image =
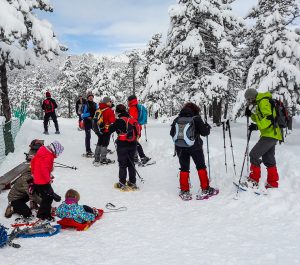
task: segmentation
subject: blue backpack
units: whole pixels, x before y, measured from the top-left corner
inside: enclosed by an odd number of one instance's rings
[[[5,246],[8,240],[8,237],[6,229],[4,226],[0,225],[0,248]]]
[[[146,107],[140,104],[137,105],[138,113],[138,123],[141,125],[143,125],[147,124],[147,120],[148,114]]]

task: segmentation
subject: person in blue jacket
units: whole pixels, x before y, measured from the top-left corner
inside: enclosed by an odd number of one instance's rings
[[[90,221],[94,221],[96,216],[98,215],[98,210],[85,205],[79,205],[78,202],[80,199],[80,195],[76,190],[70,189],[66,192],[65,199],[65,201],[57,208],[56,212],[56,216],[57,216],[62,219],[64,218],[68,218],[72,219],[76,222],[80,223],[84,223]]]
[[[96,111],[98,109],[98,105],[93,101],[94,97],[93,93],[92,92],[88,92],[87,95],[87,100],[83,106],[83,111],[81,115],[82,118],[84,122],[85,134],[85,139],[86,155],[89,156],[93,156],[93,153],[91,149],[90,143],[91,137],[92,121]]]

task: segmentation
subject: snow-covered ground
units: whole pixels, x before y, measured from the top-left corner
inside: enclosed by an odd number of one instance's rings
[[[57,162],[78,166],[78,171],[56,168],[54,174],[56,178],[53,185],[56,192],[63,196],[67,189],[74,188],[82,194],[80,203],[103,208],[108,201],[118,206],[127,206],[129,211],[116,213],[108,213],[86,232],[64,230],[54,237],[16,240],[22,247],[18,249],[7,247],[1,250],[0,265],[20,264],[59,264],[152,265],[182,264],[221,265],[300,264],[300,205],[299,201],[300,179],[299,159],[300,143],[300,119],[296,122],[294,132],[289,136],[286,143],[276,147],[280,178],[280,189],[265,196],[259,196],[249,193],[241,192],[238,200],[233,200],[236,190],[232,184],[233,174],[229,141],[227,143],[228,174],[225,173],[222,128],[213,128],[209,141],[210,145],[212,185],[220,188],[220,194],[206,201],[181,201],[178,196],[178,159],[173,157],[173,145],[169,136],[169,124],[152,121],[148,126],[148,142],[142,141],[146,154],[158,161],[156,165],[138,169],[146,184],[139,183],[141,190],[137,192],[122,193],[113,188],[113,183],[118,181],[118,164],[95,168],[91,165],[92,160],[80,157],[84,150],[84,132],[77,131],[76,120],[59,119],[62,134],[57,136],[51,126],[49,136],[42,135],[42,121],[26,121],[16,139],[16,152],[9,155],[0,167],[0,175],[24,160],[23,152],[27,151],[30,141],[35,138],[45,139],[47,144],[58,138],[66,148]],[[234,152],[239,176],[245,148],[245,123],[240,121],[232,125]],[[0,222],[8,227],[13,219],[3,218],[7,202],[7,191],[0,194]],[[199,181],[192,162],[191,178],[192,190],[194,194],[198,191]],[[254,133],[251,142],[251,147],[258,139],[258,133]],[[263,183],[266,173],[263,169]],[[97,138],[93,135],[93,144]],[[112,158],[116,159],[116,154],[112,154]]]

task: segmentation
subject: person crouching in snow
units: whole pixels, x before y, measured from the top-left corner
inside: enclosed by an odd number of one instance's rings
[[[278,182],[279,178],[276,165],[275,154],[275,147],[278,141],[282,141],[281,127],[273,125],[276,117],[276,109],[271,107],[270,99],[272,99],[272,94],[269,92],[263,93],[259,93],[254,89],[247,89],[245,93],[245,99],[247,100],[248,106],[246,109],[245,116],[250,117],[254,123],[249,126],[249,131],[259,130],[261,134],[259,140],[250,152],[250,174],[246,181],[240,185],[247,188],[258,189],[259,187],[259,182],[261,175],[261,170],[260,165],[262,161],[266,167],[267,167],[267,181],[266,188],[278,188]],[[257,108],[253,114],[250,108],[251,106]]]
[[[119,165],[119,183],[115,183],[115,187],[122,190],[135,189],[139,189],[136,185],[136,174],[134,162],[134,157],[136,152],[137,144],[137,140],[140,133],[138,122],[134,118],[130,117],[124,105],[120,104],[116,106],[116,114],[118,115],[118,119],[109,127],[109,132],[111,133],[115,132],[119,135],[116,141],[117,149],[117,153]],[[127,168],[129,175],[129,181],[126,182],[127,172]]]
[[[206,136],[210,134],[210,126],[202,121],[202,119],[199,113],[200,111],[199,107],[192,103],[187,103],[180,112],[178,117],[172,122],[170,134],[174,140],[176,152],[179,159],[180,167],[180,192],[179,196],[184,200],[191,200],[192,196],[190,193],[189,174],[190,168],[190,158],[192,158],[196,166],[202,191],[201,193],[197,195],[197,199],[201,200],[203,199],[207,199],[212,196],[218,194],[218,190],[209,186],[209,180],[206,168],[203,150],[203,142],[199,135]]]
[[[65,201],[57,208],[56,213],[57,216],[62,219],[65,218],[70,218],[74,220],[75,222],[79,223],[83,223],[91,221],[94,221],[96,216],[98,215],[98,210],[85,205],[79,205],[78,202],[80,199],[80,195],[76,190],[70,189],[66,192],[65,197]]]
[[[53,177],[50,175],[53,170],[54,164],[54,159],[56,158],[63,152],[64,148],[58,141],[55,141],[48,146],[44,146],[40,147],[33,159],[31,161],[31,171],[33,178],[34,187],[34,191],[41,197],[41,202],[40,207],[37,213],[37,217],[43,220],[48,220],[52,221],[53,219],[51,215],[51,207],[53,200],[60,201],[60,200],[54,192],[51,185]]]
[[[112,109],[113,105],[111,98],[107,97],[104,97],[99,105],[99,109],[95,113],[93,120],[93,129],[97,136],[98,136],[98,140],[97,145],[95,151],[95,159],[92,164],[97,167],[101,165],[114,163],[115,161],[107,158],[108,149],[107,149],[109,144],[111,135],[108,129],[110,124],[114,123],[116,119],[114,112]]]

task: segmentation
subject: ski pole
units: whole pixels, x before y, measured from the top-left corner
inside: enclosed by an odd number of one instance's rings
[[[252,131],[249,131],[249,134],[247,140],[247,144],[244,157],[241,171],[239,179],[238,187],[239,186],[240,186],[242,176],[244,168],[245,162],[247,155],[248,152],[250,139]],[[238,197],[239,189],[239,187],[237,189],[236,198]]]
[[[249,175],[249,147],[247,146],[246,154],[247,158],[247,172]],[[249,118],[247,115],[247,139],[249,136],[249,132],[250,134],[249,129]]]
[[[222,122],[223,131],[223,135],[224,149],[225,163],[226,173],[227,175],[227,159],[226,150],[226,146],[225,131],[225,122]]]
[[[229,120],[227,120],[227,127],[229,134],[230,144],[232,156],[234,171],[235,178],[237,176],[236,173],[236,166],[234,157],[233,146],[232,140],[231,129]]]
[[[56,162],[53,163],[57,165],[59,165],[55,167],[67,168],[77,170],[77,167],[73,166],[70,166]]]
[[[210,164],[210,160],[209,147],[208,135],[206,136],[207,148],[208,163],[209,175],[209,181],[211,178]],[[206,106],[204,106],[205,121],[207,124],[207,113]]]
[[[144,126],[145,135],[145,139],[147,143],[148,138],[147,140],[147,134],[146,123]]]

